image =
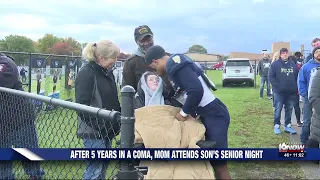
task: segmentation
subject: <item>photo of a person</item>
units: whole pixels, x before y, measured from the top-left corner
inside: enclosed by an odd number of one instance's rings
[[[134,109],[137,109],[145,106],[156,105],[165,105],[165,103],[163,95],[162,96],[163,90],[163,83],[162,78],[157,75],[156,73],[149,71],[147,71],[142,75],[137,88],[138,90],[135,96],[134,103]]]
[[[71,93],[72,86],[73,80],[73,72],[70,71],[68,78],[68,86],[67,87],[68,91],[68,95],[72,94]]]
[[[42,79],[41,74],[40,68],[39,70],[38,68],[36,77],[37,79],[37,94],[41,93],[40,92]]]
[[[57,92],[56,91],[57,82],[58,78],[57,71],[55,70],[53,77],[53,93]]]
[[[26,71],[24,67],[22,67],[21,71],[20,69],[20,74],[22,82],[23,83],[27,82],[26,81],[26,75],[27,69]]]

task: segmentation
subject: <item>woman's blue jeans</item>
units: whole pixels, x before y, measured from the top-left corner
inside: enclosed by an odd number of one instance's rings
[[[86,168],[83,177],[85,180],[90,179],[105,179],[106,177],[106,171],[108,167],[109,162],[107,161],[98,161],[95,160],[91,161],[87,161],[86,164]],[[111,148],[111,141],[110,143],[107,139],[108,142],[104,142],[106,141],[102,139],[83,139],[83,141],[85,148]]]

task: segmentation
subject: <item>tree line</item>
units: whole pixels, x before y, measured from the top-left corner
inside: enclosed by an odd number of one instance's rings
[[[61,55],[76,56],[80,56],[83,49],[88,43],[81,43],[75,39],[71,37],[66,37],[64,38],[55,36],[55,35],[47,33],[41,38],[34,42],[31,38],[25,36],[17,35],[9,35],[4,38],[0,40],[0,51],[24,52]],[[206,48],[201,45],[196,44],[191,46],[188,50],[188,52],[208,53]],[[20,55],[12,55],[15,59],[15,60],[21,63],[25,64],[24,61],[26,61],[26,56]],[[125,59],[131,55],[129,54],[120,53],[119,59]]]
[[[75,39],[71,37],[62,38],[56,36],[52,34],[45,34],[43,37],[35,41],[25,36],[15,35],[11,35],[7,36],[3,39],[0,40],[0,50],[3,51],[27,52],[34,52],[48,54],[65,55],[69,55],[80,56],[83,48],[88,44],[86,43],[80,43]],[[188,50],[188,52],[192,52],[207,53],[207,49],[200,45],[192,45]]]
[[[4,38],[0,40],[0,51],[24,52],[36,53],[49,54],[61,55],[76,56],[80,56],[83,49],[88,43],[80,43],[75,39],[71,37],[66,37],[64,38],[55,36],[55,35],[47,33],[41,38],[34,42],[32,39],[25,36],[17,35],[9,35]],[[17,62],[21,64],[25,64],[26,59],[26,55],[20,55],[8,54],[13,57],[14,57]],[[118,58],[123,59],[127,58],[130,55],[122,53]]]
[[[72,55],[77,56],[81,54],[82,47],[83,47],[87,44],[85,43],[81,43],[71,37],[68,37],[64,38],[58,37],[52,34],[45,34],[44,36],[36,41],[34,41],[31,39],[25,36],[15,35],[10,35],[5,37],[4,39],[0,40],[0,50],[5,51],[25,52],[40,53],[48,54],[67,55]]]

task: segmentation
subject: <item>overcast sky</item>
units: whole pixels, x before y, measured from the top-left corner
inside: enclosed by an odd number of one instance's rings
[[[36,40],[46,33],[50,33],[62,37],[70,36],[82,42],[94,42],[104,39],[110,39],[117,43],[124,52],[132,52],[136,47],[133,36],[134,27],[144,24],[148,24],[155,34],[155,43],[161,45],[169,52],[184,52],[194,44],[201,44],[211,53],[220,53],[227,54],[232,51],[259,52],[263,49],[271,50],[271,42],[276,41],[290,41],[293,50],[298,50],[301,44],[305,44],[305,49],[310,49],[310,40],[320,35],[319,11],[320,0],[218,0],[112,0],[0,0],[0,38],[13,34],[24,35]]]

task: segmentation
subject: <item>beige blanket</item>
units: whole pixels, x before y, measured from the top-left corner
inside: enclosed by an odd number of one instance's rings
[[[161,106],[149,106],[141,108],[135,110],[135,116],[136,120],[135,127],[135,143],[144,143],[146,148],[199,148],[196,144],[199,140],[204,139],[205,127],[200,122],[193,118],[189,117],[187,121],[181,122],[175,119],[174,117],[180,110],[179,108],[165,105]],[[149,170],[147,175],[144,177],[147,179],[215,179],[214,176],[212,167],[208,161],[141,161],[139,165],[148,166]]]

